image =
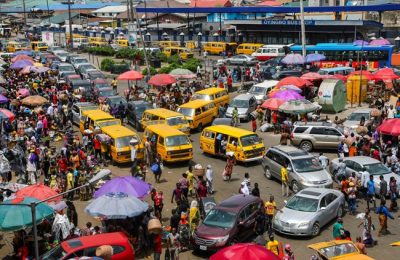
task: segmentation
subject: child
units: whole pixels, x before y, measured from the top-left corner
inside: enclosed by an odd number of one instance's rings
[[[251,122],[253,132],[256,132],[257,127],[257,123],[255,117],[252,117]]]

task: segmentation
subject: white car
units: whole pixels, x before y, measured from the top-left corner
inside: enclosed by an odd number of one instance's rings
[[[222,59],[222,63],[226,63],[228,65],[232,64],[239,65],[253,65],[257,63],[258,61],[256,58],[249,55],[238,55],[231,57],[223,60]],[[221,61],[218,61],[219,64]]]
[[[69,53],[63,50],[59,50],[61,51],[54,51],[54,55],[59,58],[62,62],[66,62],[67,57],[69,54]]]
[[[277,85],[279,81],[273,80],[264,80],[266,81],[253,85],[247,93],[255,96],[257,101],[257,104],[262,104],[263,101],[267,99],[267,96],[270,91]]]
[[[354,111],[349,115],[344,123],[343,122],[344,127],[348,128],[349,130],[353,130],[353,131],[359,126],[361,118],[364,117],[365,121],[367,121],[371,119],[371,113],[372,109],[371,109],[365,108],[367,109],[358,109]]]

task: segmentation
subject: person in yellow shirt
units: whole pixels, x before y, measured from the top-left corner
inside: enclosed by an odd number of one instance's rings
[[[274,200],[274,196],[271,195],[269,201],[266,201],[264,205],[265,211],[266,223],[268,234],[272,234],[272,223],[276,208],[276,204]]]
[[[193,172],[193,167],[191,166],[190,165],[187,171],[186,171],[188,183],[188,192],[191,197],[193,197],[194,193],[193,194],[194,188],[194,182],[195,178]]]
[[[289,188],[288,177],[287,168],[287,164],[285,163],[281,169],[281,173],[282,189],[282,196],[289,196]]]
[[[112,88],[116,91],[117,91],[117,81],[115,77],[114,78],[111,83]]]
[[[74,177],[72,171],[72,169],[69,169],[67,174],[66,177],[67,186],[67,190],[70,190],[74,188]],[[67,196],[68,200],[73,200],[74,196],[74,192],[69,192]]]
[[[268,241],[266,246],[268,250],[275,254],[275,255],[279,256],[279,242],[276,240],[275,240],[273,235],[271,234],[269,237],[269,241]]]

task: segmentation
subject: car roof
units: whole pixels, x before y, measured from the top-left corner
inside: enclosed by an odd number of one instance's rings
[[[260,200],[259,198],[251,195],[237,194],[239,195],[234,195],[223,201],[215,207],[220,208],[228,209],[230,211],[238,211],[250,203],[259,202]]]
[[[305,188],[296,194],[295,196],[299,195],[303,197],[314,198],[318,198],[322,197],[328,193],[336,193],[336,190],[332,189],[320,188]]]
[[[131,136],[137,136],[137,133],[130,129],[121,125],[113,125],[111,126],[101,127],[102,132],[106,134],[111,135],[116,138],[120,137]]]
[[[345,160],[353,161],[357,163],[362,165],[369,164],[380,163],[380,161],[375,159],[371,157],[365,156],[355,156],[351,157],[346,157]]]
[[[253,97],[255,96],[251,94],[241,94],[235,97],[234,98],[234,99],[241,100],[248,100]]]
[[[112,89],[114,88],[108,87],[102,87],[104,88],[100,88],[97,90],[101,92],[102,91],[114,90]]]
[[[133,105],[136,106],[140,106],[144,105],[142,106],[148,105],[152,105],[152,104],[146,101],[142,100],[137,100],[135,101],[129,101],[128,103]]]
[[[334,126],[335,127],[336,125],[332,123],[328,122],[309,122],[297,121],[295,122],[294,123],[294,127],[301,126],[328,126],[326,127],[330,126]]]
[[[372,109],[365,108],[363,109],[358,109],[354,110],[351,114],[360,113],[371,113]]]
[[[293,158],[300,157],[313,157],[311,154],[303,150],[293,146],[280,145],[276,145],[276,146],[271,147],[271,149],[274,149],[287,155]]]
[[[112,244],[125,243],[127,242],[127,238],[125,234],[121,232],[114,232],[112,233],[106,233],[88,236],[84,236],[77,238],[72,239],[62,242],[61,245],[64,250],[68,252],[81,250],[82,249],[90,247],[95,247],[99,246],[104,245],[105,241],[107,241],[107,244]]]
[[[156,108],[154,109],[150,109],[145,111],[154,115],[161,116],[164,118],[174,117],[179,116],[183,116],[183,114],[170,110],[162,108]]]
[[[178,107],[182,108],[198,108],[210,103],[214,102],[212,101],[201,100],[197,99],[199,100],[193,100],[183,104]]]
[[[147,126],[147,129],[163,137],[168,136],[178,136],[185,135],[186,137],[186,134],[175,128],[171,126],[164,124],[153,124],[155,125],[151,125]]]
[[[250,135],[254,135],[255,133],[251,131],[235,127],[226,125],[215,125],[204,128],[204,130],[216,131],[215,132],[224,134],[235,137],[240,137]]]
[[[209,87],[211,88],[208,88],[195,92],[195,94],[199,94],[210,95],[224,91],[226,90],[222,88],[213,87]]]
[[[63,62],[59,64],[57,65],[59,66],[69,66],[74,67],[69,63]]]
[[[97,106],[93,103],[89,102],[78,102],[74,104],[75,106],[80,107],[93,106]]]

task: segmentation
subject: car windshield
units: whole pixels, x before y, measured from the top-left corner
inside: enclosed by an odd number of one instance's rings
[[[66,52],[61,52],[56,54],[61,57],[65,57],[69,54]]]
[[[75,72],[74,68],[71,66],[59,66],[59,71],[64,72],[68,71]]]
[[[96,84],[95,85],[95,86],[97,89],[109,87],[110,86],[106,83],[98,83]]]
[[[108,126],[119,125],[120,125],[120,121],[118,120],[107,120],[105,121],[97,122],[96,125],[97,126],[100,128]]]
[[[322,168],[319,162],[316,158],[304,158],[300,159],[292,160],[292,164],[296,172],[310,172],[321,171],[322,169]]]
[[[40,255],[40,259],[45,260],[56,260],[61,259],[65,256],[67,255],[67,254],[59,244],[58,246],[57,246],[44,254],[41,257]]]
[[[225,228],[223,229],[231,228],[234,226],[236,219],[236,214],[232,212],[229,212],[217,209],[212,209],[207,215],[204,221],[203,220],[203,224],[209,226],[214,227]]]
[[[204,100],[208,101],[213,100],[213,97],[211,95],[205,94],[195,94],[192,99],[193,100]]]
[[[230,102],[230,107],[234,107],[236,106],[238,108],[247,108],[249,107],[249,103],[248,100],[234,99]]]
[[[84,58],[79,58],[81,59],[76,59],[75,58],[74,63],[78,64],[81,63],[88,63],[88,60]]]
[[[188,123],[186,119],[182,116],[179,116],[177,117],[168,118],[167,120],[167,124],[171,126],[179,125],[183,124],[187,124]]]
[[[254,86],[250,89],[249,93],[257,95],[263,95],[265,94],[267,89],[262,87],[256,86]]]
[[[112,104],[119,105],[121,101],[123,105],[124,103],[125,105],[126,100],[119,96],[118,96],[114,98],[111,98],[109,99],[111,104],[114,105]]]
[[[388,168],[383,164],[379,162],[380,163],[368,164],[363,166],[365,167],[367,172],[372,175],[382,175],[391,173],[390,169]]]
[[[82,64],[80,68],[83,70],[94,69],[96,69],[93,65],[89,64],[84,64],[83,66]]]
[[[353,113],[349,115],[348,120],[351,121],[360,121],[363,116],[365,120],[368,120],[370,118],[370,114],[368,113]]]
[[[190,144],[190,142],[189,138],[185,135],[180,135],[178,136],[167,137],[166,140],[166,146],[177,146]]]
[[[100,73],[89,73],[89,77],[92,81],[93,80],[100,78],[104,78],[104,75]]]
[[[326,247],[319,249],[319,252],[323,255],[329,259],[340,256],[353,253],[358,252],[358,251],[354,245],[355,244],[349,243],[345,243],[343,244]]]
[[[177,111],[182,114],[186,116],[190,117],[194,115],[194,109],[192,108],[181,108],[183,107],[179,108],[178,109]]]
[[[130,147],[128,146],[130,146],[130,142],[132,139],[133,138],[137,140],[139,139],[135,136],[124,136],[126,137],[122,137],[116,138],[115,143],[116,148]]]
[[[243,147],[254,145],[262,143],[262,139],[255,134],[251,134],[253,135],[248,135],[240,138],[241,143]]]
[[[307,212],[316,212],[318,207],[318,200],[316,199],[308,198],[300,196],[294,196],[293,198],[289,200],[289,201],[285,207],[293,210]]]
[[[110,96],[115,95],[115,94],[114,90],[110,89],[111,90],[103,90],[99,92],[99,96]]]

